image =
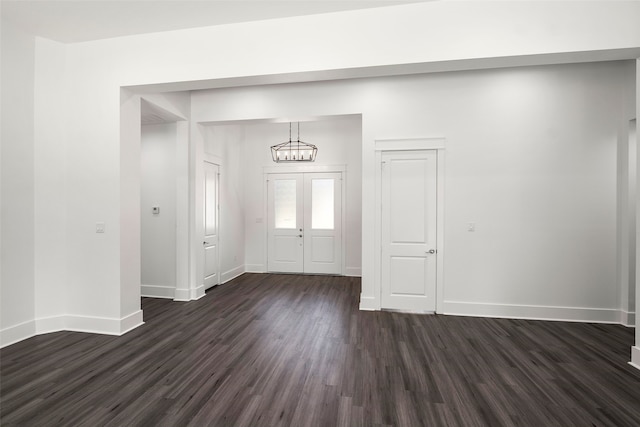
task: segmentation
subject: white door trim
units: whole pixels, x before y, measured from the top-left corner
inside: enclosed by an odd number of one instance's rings
[[[375,178],[374,233],[374,265],[378,267],[374,268],[374,278],[373,295],[361,295],[360,310],[381,310],[381,279],[382,221],[382,202],[381,198],[382,182],[382,153],[393,151],[422,150],[436,150],[437,156],[437,205],[436,230],[437,242],[436,247],[438,254],[436,265],[437,270],[436,279],[436,313],[441,313],[444,307],[444,204],[445,150],[446,140],[443,136],[434,138],[418,138],[378,139],[374,141],[375,147]]]
[[[224,172],[224,166],[221,158],[205,152],[203,142],[199,132],[191,132],[192,140],[191,142],[195,148],[195,152],[192,158],[193,163],[191,168],[190,185],[193,189],[190,196],[192,199],[191,205],[192,209],[190,213],[191,240],[190,245],[190,266],[189,289],[176,289],[176,296],[173,300],[180,301],[196,300],[205,296],[205,289],[203,281],[204,267],[204,263],[201,255],[204,229],[203,225],[204,191],[204,163],[207,162],[218,166],[221,177]]]
[[[316,165],[307,164],[303,165],[290,165],[268,166],[263,167],[263,174],[280,173],[303,173],[326,172],[346,172],[346,165]]]
[[[262,216],[264,225],[263,230],[263,253],[262,255],[264,270],[263,272],[268,272],[268,215],[269,208],[268,203],[268,195],[269,177],[271,174],[304,173],[317,173],[321,172],[336,173],[341,173],[341,195],[342,199],[341,216],[341,256],[342,260],[341,265],[341,275],[346,276],[346,239],[347,231],[345,227],[347,206],[346,199],[346,181],[347,177],[346,170],[346,165],[296,165],[290,166],[265,167],[263,169],[263,212]]]
[[[442,137],[431,137],[427,138],[414,138],[392,139],[375,139],[375,151],[394,151],[417,150],[441,150],[445,148],[446,139]]]
[[[203,228],[203,234],[200,236],[203,241],[204,248],[203,257],[203,268],[202,283],[205,292],[208,289],[221,283],[220,274],[221,276],[220,259],[220,190],[220,178],[221,174],[220,165],[216,163],[206,156],[203,163],[213,166],[216,174],[215,181],[215,198],[214,202],[215,218],[215,261],[216,267],[215,280],[213,284],[207,284],[207,278],[212,276],[206,276],[206,249],[209,247],[204,244],[208,239],[206,231],[206,214],[204,215]],[[206,182],[204,187],[205,191],[204,200],[206,209],[206,203],[207,199],[206,190]],[[206,165],[203,169],[205,173],[205,182],[206,180]]]

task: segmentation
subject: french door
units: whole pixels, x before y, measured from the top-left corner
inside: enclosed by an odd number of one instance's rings
[[[267,179],[268,207],[268,271],[279,272],[321,274],[342,274],[342,173],[315,173],[269,174]]]
[[[436,263],[437,165],[437,155],[435,149],[422,151],[386,152],[382,154],[382,173],[381,200],[382,204],[381,229],[381,308],[426,312],[436,310]]]

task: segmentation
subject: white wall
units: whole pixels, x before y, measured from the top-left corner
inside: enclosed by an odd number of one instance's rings
[[[121,125],[127,134],[122,138],[130,138],[130,142],[122,151],[131,150],[125,156],[131,157],[132,163],[143,158],[136,158],[136,145],[141,146],[140,133],[141,116],[144,121],[174,123],[170,126],[173,139],[172,164],[173,169],[174,205],[173,211],[175,222],[174,258],[175,274],[173,281],[175,288],[172,294],[169,288],[156,288],[154,292],[149,286],[142,289],[142,294],[185,300],[191,300],[191,279],[194,274],[194,266],[190,261],[191,241],[191,205],[193,198],[190,189],[191,184],[190,172],[192,157],[190,150],[190,96],[188,92],[145,93],[140,103],[134,95],[135,102],[131,101],[124,105],[132,110],[129,115],[122,107],[123,120],[128,126]],[[139,302],[136,295],[127,295],[124,291],[120,297],[136,304],[135,306],[122,306],[123,313],[139,308]],[[128,189],[136,178],[124,178],[123,183]],[[135,195],[131,193],[131,202],[140,204],[140,200],[145,196],[141,190],[140,198],[136,201]],[[134,270],[130,276],[132,282],[143,276],[142,270],[137,277]],[[128,286],[124,283],[120,283],[126,292]],[[134,258],[138,253],[130,255]],[[140,240],[144,243],[143,235]]]
[[[0,329],[2,333],[0,340],[2,346],[35,333],[35,299],[34,274],[35,270],[34,195],[34,77],[35,39],[9,23],[2,22],[1,45],[2,58],[1,79],[2,93],[1,116],[2,125],[1,134],[1,228]]]
[[[91,152],[101,159],[98,179],[89,186],[76,182],[69,184],[67,201],[69,213],[68,255],[82,266],[69,274],[69,286],[76,297],[69,302],[70,310],[110,318],[121,318],[120,301],[110,299],[131,285],[121,281],[119,273],[125,274],[135,266],[123,266],[118,255],[132,245],[127,240],[136,238],[135,233],[119,233],[123,227],[136,227],[131,205],[122,201],[133,200],[134,189],[119,185],[119,177],[131,173],[119,167],[120,155],[126,155],[129,139],[120,139],[119,87],[189,81],[197,85],[208,84],[206,80],[224,79],[221,84],[234,84],[234,79],[250,76],[273,76],[303,73],[303,77],[323,78],[328,70],[365,70],[397,64],[422,64],[447,63],[449,68],[459,66],[488,66],[493,58],[501,58],[498,64],[519,63],[522,56],[531,61],[571,60],[574,56],[563,57],[562,52],[580,52],[583,59],[596,51],[599,59],[608,52],[613,55],[640,45],[640,31],[634,18],[640,10],[640,5],[628,2],[602,4],[593,2],[525,3],[484,2],[480,5],[454,2],[431,2],[403,7],[258,22],[121,38],[76,44],[68,46],[67,66],[70,85],[68,114],[76,125],[67,140],[69,156],[67,174],[84,176],[83,159]],[[244,109],[250,111],[273,102],[268,99],[259,99],[251,105],[237,98],[233,104],[213,100],[225,110],[220,120],[245,118]],[[91,228],[97,218],[103,218],[116,233],[106,237],[90,255],[85,249],[94,242],[86,230]],[[363,196],[371,191],[371,155],[363,150]],[[373,268],[370,245],[363,240],[363,279],[366,287]],[[330,114],[339,114],[350,101],[340,97],[332,106]],[[363,230],[371,230],[370,205],[365,205],[363,211]],[[380,134],[363,133],[363,140],[370,141],[387,133],[384,122],[380,127]],[[105,295],[100,304],[93,303],[95,292],[88,292],[87,283]],[[382,101],[373,88],[369,100],[371,107]],[[403,131],[401,118],[392,133],[393,137]],[[313,109],[312,96],[303,109]],[[470,33],[478,43],[468,44]],[[290,37],[297,29],[303,37]],[[36,95],[36,103],[48,103]],[[296,52],[296,60],[292,62],[290,52]],[[595,27],[601,28],[596,36],[591,29]],[[503,58],[516,55],[511,62]],[[285,114],[269,114],[280,118]]]
[[[636,254],[636,184],[637,164],[635,120],[630,120],[626,129],[621,129],[618,144],[617,178],[618,190],[617,196],[618,206],[617,266],[618,272],[619,300],[622,312],[622,323],[630,326],[635,325],[635,319],[633,315],[635,311]]]
[[[177,136],[176,123],[166,123],[162,124],[143,125],[141,135],[141,272],[142,296],[174,298],[176,285],[176,196],[177,188],[176,181],[177,173],[176,168]],[[161,208],[158,214],[151,212],[154,206]]]
[[[244,190],[246,159],[242,157],[244,142],[244,130],[242,126],[236,125],[210,125],[201,127],[204,137],[204,152],[217,157],[220,167],[220,197],[219,201],[220,209],[219,239],[220,251],[220,272],[222,284],[245,272],[245,197]]]
[[[193,93],[192,118],[198,121],[249,118],[304,116],[363,113],[363,300],[375,308],[380,294],[373,286],[371,258],[373,244],[370,218],[375,208],[373,194],[373,140],[388,138],[443,136],[447,139],[445,179],[445,237],[444,306],[438,310],[449,313],[573,319],[618,322],[620,314],[616,277],[616,156],[618,131],[632,114],[624,97],[634,83],[632,62],[619,62],[521,68],[373,79],[216,90]],[[476,233],[467,233],[466,223],[476,222]],[[248,235],[260,235],[254,227],[247,226]]]
[[[221,165],[220,198],[221,215],[220,224],[221,272],[223,283],[245,271],[266,272],[265,236],[266,230],[264,182],[264,168],[283,166],[272,161],[269,146],[288,140],[289,124],[261,120],[257,121],[240,121],[235,124],[217,124],[209,122],[199,128],[203,135],[204,152],[215,156]],[[301,139],[316,144],[320,150],[315,165],[339,165],[346,166],[344,177],[346,185],[346,273],[360,276],[361,269],[361,116],[317,119],[301,122]],[[293,137],[296,138],[297,127],[294,123]]]
[[[636,173],[636,196],[635,200],[636,204],[636,273],[640,272],[640,225],[640,192],[640,173]],[[635,345],[631,351],[631,363],[635,366],[640,369],[640,316],[635,316],[636,325],[635,332]],[[637,127],[637,118],[640,112],[640,59],[636,59],[636,78],[635,95],[636,117],[636,125]],[[636,301],[635,307],[640,307],[640,274],[636,274],[636,291],[635,295]],[[640,142],[636,128],[636,165],[640,165]]]
[[[359,276],[361,272],[361,183],[362,179],[361,158],[362,137],[361,130],[361,117],[356,115],[342,118],[325,118],[318,120],[304,121],[300,123],[300,139],[318,146],[318,153],[314,165],[343,165],[347,167],[343,177],[346,191],[345,218],[346,223],[343,232],[345,236],[345,272],[349,275]],[[286,168],[289,164],[272,162],[270,146],[287,141],[289,136],[289,122],[245,125],[244,165],[246,212],[246,244],[247,264],[250,271],[266,271],[265,241],[267,222],[264,213],[266,196],[264,192],[264,168]],[[297,124],[293,122],[292,138],[297,140]]]
[[[135,100],[121,95],[122,86],[184,82],[184,88],[331,78],[396,73],[594,60],[637,57],[640,35],[637,19],[640,8],[638,2],[575,2],[432,2],[389,8],[240,24],[145,35],[66,45],[63,50],[48,41],[36,39],[35,77],[44,84],[35,91],[34,109],[40,113],[34,124],[37,148],[46,143],[64,150],[65,163],[53,165],[47,176],[65,176],[64,184],[45,195],[31,192],[37,204],[55,198],[63,201],[65,214],[47,219],[47,230],[63,231],[63,243],[52,233],[36,237],[40,249],[61,247],[67,270],[52,276],[37,266],[38,287],[53,280],[57,286],[66,286],[65,313],[106,332],[127,330],[124,320],[139,309],[136,259],[139,237],[139,156],[135,148],[135,126],[126,118],[140,112]],[[389,120],[375,126],[379,133],[363,132],[363,141],[410,132],[403,126],[408,116],[396,115],[389,104]],[[368,233],[373,223],[365,195],[371,192],[372,157],[367,148],[363,153],[363,229]],[[368,108],[378,108],[383,99],[374,87],[364,85],[359,86],[357,99]],[[236,101],[220,116],[243,118],[242,107],[255,112],[262,103],[271,104],[271,100],[261,99],[253,105]],[[367,284],[372,268],[370,248],[363,244],[363,280]],[[337,115],[355,102],[339,96],[328,110]],[[418,133],[445,132],[427,125],[434,121],[423,113],[424,123]],[[10,191],[15,192],[22,172],[12,170]],[[45,118],[61,116],[63,127],[53,129]],[[51,93],[59,85],[65,86],[64,95],[52,103]],[[106,222],[106,234],[96,235],[95,222]],[[57,58],[63,66],[51,68],[46,55]],[[29,264],[29,254],[23,254],[15,262]],[[2,162],[17,162],[21,157],[13,155]],[[363,116],[363,129],[369,129],[368,119]],[[21,304],[19,299],[4,304],[15,306]],[[561,111],[570,119],[575,119],[571,112]],[[31,233],[28,228],[22,228],[24,236]],[[8,96],[3,85],[2,101]]]
[[[35,272],[36,332],[41,333],[63,329],[67,327],[65,316],[67,312],[67,271],[75,266],[75,262],[67,257],[67,229],[65,221],[67,216],[66,193],[66,181],[74,178],[66,174],[64,169],[67,162],[66,139],[67,118],[65,115],[67,86],[64,78],[66,49],[63,44],[37,38],[36,49],[36,56],[39,66],[46,69],[47,73],[35,73],[35,92],[54,103],[58,107],[54,110],[49,109],[50,105],[35,104],[35,122],[41,125],[34,128],[35,143],[34,162],[35,170]],[[56,242],[52,246],[40,242]]]

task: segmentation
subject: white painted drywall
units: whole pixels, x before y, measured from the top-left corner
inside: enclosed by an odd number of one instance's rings
[[[189,133],[190,125],[188,121],[190,114],[190,94],[185,92],[144,94],[141,103],[143,122],[163,121],[166,123],[171,122],[175,124],[175,149],[173,153],[175,170],[175,277],[175,288],[172,294],[168,288],[156,288],[156,294],[161,293],[163,297],[172,298],[179,300],[189,300],[191,292],[190,287],[191,266],[189,256],[191,240],[189,228],[190,224],[190,206],[191,198],[189,189],[190,183],[189,170],[191,166],[191,159],[189,145]],[[136,139],[140,125],[138,120],[136,128],[132,127],[126,131],[131,133],[131,139]],[[152,294],[153,290],[147,286],[142,288],[144,294]],[[136,297],[126,297],[131,301]],[[131,145],[136,145],[133,140]]]
[[[264,215],[265,200],[264,187],[264,167],[275,168],[285,165],[272,162],[269,146],[288,140],[289,123],[241,122],[234,124],[222,124],[208,123],[199,127],[205,152],[217,157],[221,163],[220,200],[220,231],[221,271],[223,283],[243,271],[266,271],[265,236],[266,219]],[[346,185],[346,269],[349,274],[360,275],[361,268],[361,116],[345,117],[306,121],[301,124],[301,139],[312,142],[320,147],[318,157],[314,165],[339,165],[346,166],[344,177]],[[296,136],[297,128],[294,123],[294,140]]]
[[[34,77],[35,39],[9,23],[2,22],[1,47],[2,51],[1,78],[2,93],[1,116],[2,123],[1,136],[1,250],[0,305],[0,346],[22,338],[26,334],[35,334],[35,268],[34,193],[35,189],[34,166]]]
[[[217,157],[220,163],[219,199],[220,213],[219,235],[221,283],[225,283],[245,271],[245,203],[244,185],[247,161],[243,158],[244,130],[240,125],[224,125],[222,126],[200,126],[203,136],[204,152]]]
[[[636,251],[636,183],[637,165],[635,120],[630,120],[626,129],[621,129],[618,142],[617,181],[618,220],[617,233],[617,260],[619,295],[623,323],[630,326],[636,324],[632,313],[635,313]]]
[[[362,144],[361,119],[359,115],[339,118],[324,118],[320,120],[304,121],[300,123],[300,139],[318,146],[318,155],[313,165],[345,165],[346,169],[343,178],[345,182],[346,201],[344,207],[346,211],[344,232],[345,236],[345,271],[352,275],[361,275],[361,183],[362,179],[361,168],[361,150]],[[264,195],[264,168],[282,168],[291,167],[290,163],[273,163],[269,147],[289,139],[289,122],[246,125],[242,167],[244,171],[245,182],[246,218],[246,245],[247,263],[252,271],[266,271],[265,237],[267,221],[264,215],[266,193]],[[293,123],[293,139],[297,140],[297,123]]]
[[[66,94],[67,88],[63,77],[65,66],[65,46],[59,43],[39,39],[36,48],[37,61],[46,71],[35,74],[35,90],[39,95],[51,100],[56,104],[57,109],[50,109],[50,105],[35,104],[35,121],[41,125],[35,128],[35,150],[34,154],[35,176],[35,292],[36,324],[37,332],[54,331],[64,328],[64,317],[67,307],[67,270],[74,267],[74,263],[67,258],[67,234],[66,221],[67,215],[66,192],[66,181],[71,178],[64,172],[67,161],[66,140]],[[55,242],[54,246],[39,244],[39,242]]]
[[[252,82],[361,75],[429,69],[448,70],[533,63],[548,63],[617,57],[630,58],[628,49],[640,47],[640,27],[636,24],[640,6],[637,2],[429,2],[408,6],[233,25],[113,39],[69,45],[61,52],[43,40],[35,40],[40,53],[35,63],[36,80],[48,86],[68,85],[60,102],[52,102],[51,93],[42,87],[35,91],[35,109],[47,117],[61,113],[63,127],[49,129],[47,121],[35,120],[35,135],[46,135],[64,151],[66,162],[50,173],[65,175],[65,182],[50,195],[64,201],[67,214],[48,221],[49,230],[66,230],[63,244],[51,235],[35,236],[39,248],[65,247],[66,275],[52,278],[67,287],[64,310],[71,315],[117,322],[139,309],[135,280],[140,274],[134,261],[139,239],[139,195],[135,162],[126,161],[137,156],[130,132],[120,133],[122,107],[125,115],[137,112],[135,103],[120,94],[121,86],[187,82],[189,86],[228,85],[258,75]],[[426,111],[413,111],[425,123],[412,131],[403,126],[410,118],[402,113],[407,109],[394,101],[402,98],[391,93],[384,121],[369,130],[377,117],[363,117],[363,141],[413,132],[420,134],[443,132]],[[363,148],[363,279],[366,287],[373,268],[367,235],[372,225],[370,199],[373,159],[368,145]],[[343,110],[381,108],[387,100],[384,92],[366,84],[347,92],[361,100],[357,103],[338,94],[328,109],[334,115]],[[244,119],[244,108],[256,112],[263,103],[270,105],[274,100],[260,99],[253,105],[237,100],[220,116]],[[40,61],[45,50],[64,63],[64,70],[50,70],[48,61]],[[464,126],[465,109],[461,104],[459,112],[446,129]],[[37,286],[48,286],[50,276],[36,271]],[[106,222],[106,234],[95,235],[95,222]],[[445,88],[432,87],[434,93],[446,98]],[[558,114],[574,121],[573,112],[562,110]],[[302,110],[312,109],[316,99],[310,98]],[[447,90],[462,92],[467,88],[448,86]],[[35,194],[36,204],[48,198]],[[27,254],[16,261],[29,263]],[[16,191],[16,181],[12,180],[10,191]],[[416,91],[414,99],[424,96]],[[447,100],[448,111],[454,109]],[[578,89],[572,82],[568,88]]]
[[[372,283],[372,218],[373,206],[373,139],[431,136],[443,136],[447,139],[445,179],[445,306],[442,310],[464,314],[492,314],[483,310],[504,305],[526,317],[537,307],[548,307],[549,317],[558,316],[557,307],[570,307],[566,318],[595,316],[592,320],[616,321],[619,311],[616,281],[616,155],[618,132],[632,113],[623,98],[633,84],[633,64],[628,62],[536,67],[359,80],[215,90],[193,93],[192,117],[195,121],[363,113],[363,296],[376,299],[380,296]],[[477,223],[475,233],[466,232],[467,222]],[[258,231],[247,225],[247,235],[253,236]],[[247,246],[247,263],[255,256]],[[266,162],[268,153],[261,155]]]
[[[174,297],[176,282],[176,172],[177,133],[176,123],[167,123],[163,124],[143,125],[141,132],[141,280],[144,296]],[[159,214],[153,214],[152,207],[159,207]]]
[[[636,291],[635,295],[636,301],[636,308],[640,307],[640,273],[640,247],[640,173],[636,173],[636,274]],[[637,120],[640,115],[640,59],[636,59],[636,82],[635,91],[636,123],[636,165],[640,165],[640,134],[637,130],[638,121]],[[640,316],[636,315],[635,319],[636,323],[635,334],[635,350],[632,351],[634,363],[640,366]]]
[[[636,277],[638,273],[634,261],[636,257],[636,247],[637,243],[635,240],[638,225],[635,220],[637,215],[636,211],[638,208],[634,202],[633,198],[638,193],[637,183],[638,165],[637,158],[638,142],[637,119],[634,119],[629,122],[629,136],[628,140],[630,149],[628,158],[629,160],[629,202],[629,219],[631,223],[630,231],[631,237],[631,244],[629,248],[630,253],[629,264],[630,268],[629,273],[628,290],[628,307],[627,311],[630,313],[635,313],[636,309],[635,299],[637,290],[635,285]],[[632,321],[627,322],[628,325],[634,325],[635,321],[635,316]]]
[[[400,71],[399,64],[419,64],[429,71],[530,64],[536,63],[534,56],[543,55],[543,63],[562,62],[575,53],[598,52],[592,56],[577,54],[578,60],[600,59],[615,56],[611,50],[630,49],[637,53],[640,42],[640,29],[637,24],[640,7],[636,2],[622,1],[593,2],[589,1],[554,2],[525,1],[511,2],[480,1],[468,2],[439,2],[419,3],[392,7],[271,20],[159,33],[74,44],[71,56],[81,61],[78,65],[90,60],[99,74],[109,74],[121,85],[145,85],[156,83],[193,82],[194,86],[201,88],[211,84],[233,85],[236,79],[264,75],[260,80],[251,79],[251,84],[281,82],[283,73],[311,73],[314,79],[349,77],[356,75],[380,75],[378,70],[362,68],[380,67],[383,74],[389,70]],[[216,79],[230,79],[225,82],[210,82]],[[330,70],[341,70],[333,75]]]

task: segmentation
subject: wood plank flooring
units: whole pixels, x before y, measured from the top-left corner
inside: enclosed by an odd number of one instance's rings
[[[209,292],[202,300],[184,303],[158,299],[143,299],[145,325],[121,337],[62,332],[31,338],[1,350],[0,424],[4,426],[478,426],[640,426],[640,372],[627,364],[634,331],[621,326],[358,311],[360,279],[341,277],[247,274]]]

